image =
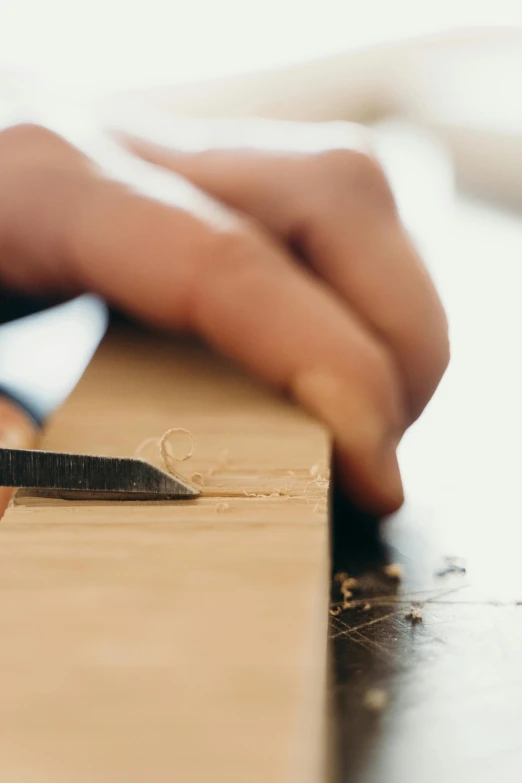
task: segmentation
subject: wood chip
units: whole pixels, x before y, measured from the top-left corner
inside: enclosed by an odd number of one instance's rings
[[[404,575],[404,567],[399,563],[392,563],[387,565],[383,569],[385,575],[392,579],[399,581],[403,579]]]

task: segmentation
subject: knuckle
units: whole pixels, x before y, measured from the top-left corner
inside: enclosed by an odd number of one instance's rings
[[[318,163],[322,178],[330,189],[334,189],[341,198],[362,201],[375,208],[379,208],[389,211],[395,211],[395,201],[390,187],[384,172],[378,161],[369,153],[351,149],[332,149],[318,155]]]

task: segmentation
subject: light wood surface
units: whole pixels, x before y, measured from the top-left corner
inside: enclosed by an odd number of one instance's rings
[[[87,502],[17,497],[0,525],[0,694],[0,780],[6,783],[98,783],[238,781],[322,781],[321,763],[326,642],[328,556],[325,466],[329,456],[329,440],[323,429],[303,412],[242,376],[196,344],[182,344],[130,331],[108,337],[75,392],[48,429],[43,445],[50,449],[132,456],[140,442],[173,426],[190,428],[196,440],[196,454],[181,466],[188,476],[197,471],[205,476],[205,496],[198,500],[170,503]]]
[[[8,398],[2,397],[0,392],[0,447],[21,449],[34,448],[39,438],[39,432],[34,422],[16,405]],[[11,499],[13,492],[13,488],[0,486],[0,520]]]

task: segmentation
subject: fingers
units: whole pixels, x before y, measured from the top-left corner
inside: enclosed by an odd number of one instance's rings
[[[64,277],[74,288],[95,290],[129,313],[164,327],[197,330],[220,349],[268,381],[295,394],[300,401],[327,424],[337,440],[348,487],[355,500],[371,512],[386,513],[400,505],[403,493],[394,449],[405,428],[401,381],[387,347],[369,331],[357,313],[309,269],[297,264],[287,249],[254,221],[242,217],[181,178],[124,154],[106,159],[109,176],[94,172],[88,161],[57,136],[45,137],[48,148],[41,156],[40,129],[30,129],[31,164],[20,178],[12,168],[13,198],[0,197],[0,236],[18,261],[9,267],[0,263],[1,271],[14,285],[60,288]]]
[[[433,393],[448,363],[447,323],[441,304],[429,277],[397,216],[392,197],[384,177],[377,164],[366,154],[342,149],[306,155],[245,150],[218,150],[188,154],[166,149],[135,138],[126,137],[126,145],[143,158],[174,170],[223,201],[252,215],[300,253],[326,279],[368,326],[391,350],[401,374],[409,407],[409,421],[417,417]],[[293,132],[298,135],[300,125]]]
[[[153,323],[164,326],[197,330],[218,348],[278,387],[289,391],[331,428],[338,442],[351,493],[362,506],[379,514],[391,511],[403,501],[395,448],[404,428],[400,382],[387,350],[360,324],[360,319],[308,270],[296,264],[285,249],[256,225],[203,199],[199,208],[192,192],[190,208],[183,198],[172,199],[173,182],[168,204],[164,197],[152,199],[153,191],[165,193],[164,187],[173,177],[156,169],[146,196],[115,183],[100,179],[91,189],[75,222],[68,250],[86,286],[104,293],[111,301]]]

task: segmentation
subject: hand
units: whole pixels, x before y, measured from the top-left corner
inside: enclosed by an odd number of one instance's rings
[[[313,152],[275,152],[259,148],[259,133],[250,149],[219,148],[187,153],[128,136],[123,140],[130,152],[111,153],[106,172],[59,136],[38,126],[17,126],[0,133],[0,284],[28,293],[72,293],[88,289],[99,292],[114,305],[151,324],[175,330],[192,330],[269,382],[289,392],[330,427],[336,439],[340,475],[351,495],[363,508],[382,514],[393,510],[403,502],[396,448],[406,428],[420,414],[436,387],[448,363],[447,324],[439,299],[398,217],[391,192],[377,163],[369,155],[350,149],[328,149],[328,126],[324,131],[327,147]],[[300,126],[291,126],[291,137],[300,137]],[[273,136],[276,123],[262,126]]]

